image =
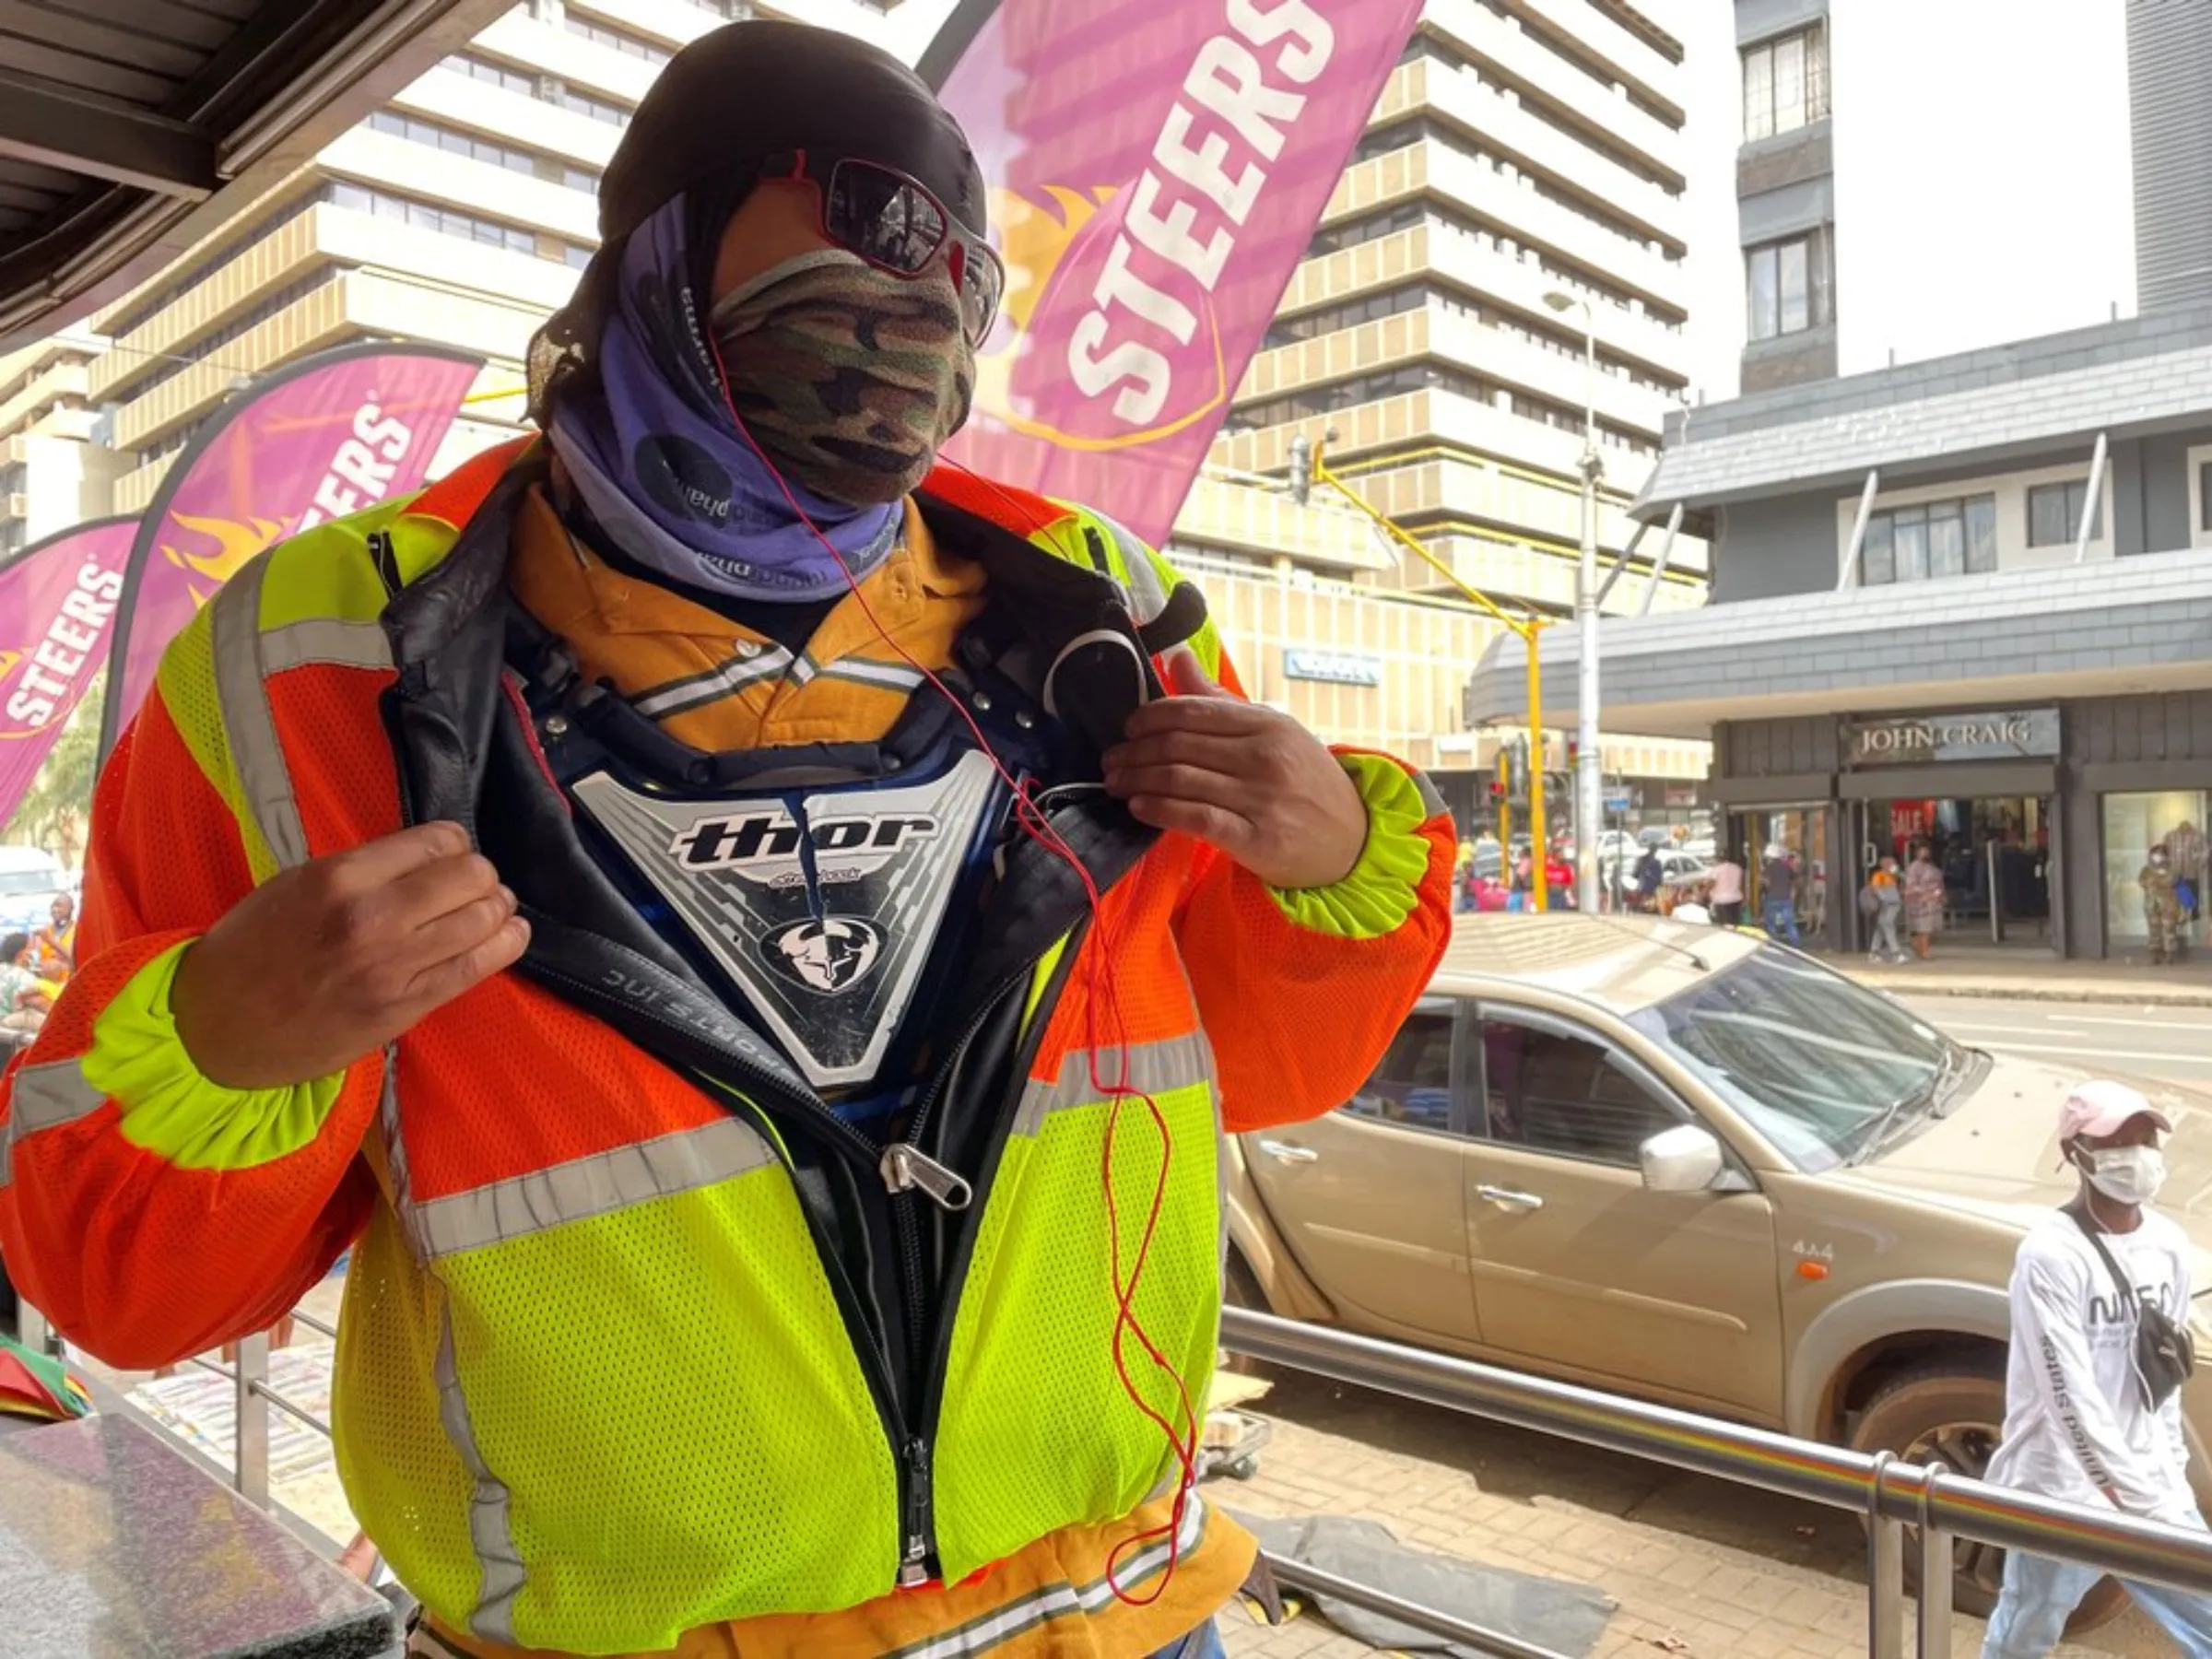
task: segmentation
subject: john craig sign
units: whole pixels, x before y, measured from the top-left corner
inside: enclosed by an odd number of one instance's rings
[[[2059,713],[2053,709],[1979,712],[1845,723],[1845,751],[1849,766],[1861,767],[1962,760],[2055,757],[2059,751]]]

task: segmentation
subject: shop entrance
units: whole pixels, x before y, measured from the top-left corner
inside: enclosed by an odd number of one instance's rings
[[[1831,871],[1835,866],[1830,844],[1832,808],[1826,803],[1751,808],[1729,814],[1726,845],[1741,862],[1747,872],[1746,921],[1757,924],[1769,915],[1768,900],[1774,895],[1771,875],[1782,864],[1789,866],[1790,913],[1805,944],[1813,949],[1832,942],[1830,908]],[[1786,921],[1777,914],[1775,921],[1786,928]]]
[[[1941,797],[1859,802],[1854,890],[1885,853],[1909,865],[1917,846],[1925,846],[1943,878],[1943,923],[1939,947],[2058,950],[2056,817],[2051,797],[2031,795],[1971,798]]]

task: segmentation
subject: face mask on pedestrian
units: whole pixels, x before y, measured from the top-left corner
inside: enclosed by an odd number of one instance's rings
[[[734,408],[763,452],[792,481],[826,499],[856,506],[896,501],[913,490],[931,467],[938,449],[968,418],[975,378],[974,354],[964,332],[958,292],[942,256],[918,276],[905,277],[877,269],[853,253],[830,248],[784,260],[724,295],[713,307],[712,324]]]
[[[2158,1147],[2138,1146],[2077,1151],[2077,1159],[2091,1186],[2115,1203],[2131,1206],[2147,1205],[2154,1199],[2167,1177],[2164,1155]]]

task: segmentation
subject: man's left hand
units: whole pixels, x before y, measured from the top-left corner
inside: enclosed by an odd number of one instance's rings
[[[1348,877],[1365,847],[1369,826],[1366,806],[1344,768],[1320,741],[1287,714],[1245,701],[1217,687],[1186,652],[1171,658],[1171,695],[1140,708],[1125,727],[1125,741],[1103,756],[1105,786],[1142,822],[1161,830],[1182,831],[1212,845],[1271,887],[1288,890],[1326,886]]]

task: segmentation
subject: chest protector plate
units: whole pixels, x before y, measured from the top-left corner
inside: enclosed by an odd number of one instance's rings
[[[1008,805],[1008,793],[985,755],[969,747],[939,764],[935,776],[683,799],[641,788],[603,769],[573,781],[572,796],[667,908],[662,925],[673,924],[719,968],[812,1085],[827,1092],[865,1088],[879,1077],[947,957],[959,950]]]

